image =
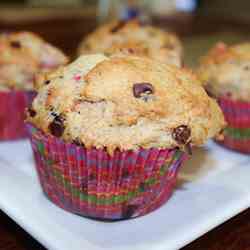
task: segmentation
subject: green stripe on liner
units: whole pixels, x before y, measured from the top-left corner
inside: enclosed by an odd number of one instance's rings
[[[43,157],[45,153],[45,148],[43,143],[39,141],[37,144],[37,148],[39,152]]]
[[[71,184],[69,180],[67,180],[59,170],[54,168],[50,164],[46,166],[48,166],[51,168],[53,175],[56,180],[57,184],[65,189],[66,189],[67,192],[71,193],[74,198],[80,199],[80,201],[87,201],[90,203],[98,205],[108,205],[119,204],[131,199],[137,196],[145,191],[139,186],[136,190],[132,191],[130,191],[126,194],[122,195],[114,195],[109,198],[103,197],[99,197],[98,199],[96,195],[90,195],[79,189],[78,189],[72,185]],[[173,157],[171,161],[166,164],[163,165],[160,170],[160,176],[163,176],[167,172],[169,167],[174,161],[178,159],[181,153],[177,151]],[[157,183],[158,179],[154,177],[152,177],[147,180],[144,183],[146,187],[146,189],[153,185]],[[51,161],[47,159],[47,163],[51,163]]]
[[[231,137],[235,139],[240,139],[244,140],[243,139],[247,140],[249,139],[250,141],[250,128],[238,128],[228,127],[224,129],[224,134],[227,136]]]

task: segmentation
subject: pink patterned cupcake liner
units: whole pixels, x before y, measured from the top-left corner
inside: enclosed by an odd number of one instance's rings
[[[25,116],[25,110],[31,103],[36,93],[32,91],[1,91],[0,94],[0,140],[14,140],[23,138],[27,137],[27,133],[24,122]]]
[[[87,217],[104,220],[116,220],[132,218],[144,215],[156,209],[165,203],[171,195],[176,182],[177,174],[182,163],[186,158],[186,154],[176,149],[169,150],[153,148],[134,151],[129,150],[125,151],[116,150],[112,156],[102,149],[87,149],[81,146],[65,142],[52,136],[48,136],[30,124],[27,124],[36,163],[36,167],[42,188],[44,192],[51,201],[60,207],[68,211]]]
[[[230,149],[244,153],[250,154],[250,102],[236,101],[232,100],[228,98],[219,98],[218,101],[223,112],[226,120],[228,124],[224,131],[224,141],[218,141],[218,143]]]

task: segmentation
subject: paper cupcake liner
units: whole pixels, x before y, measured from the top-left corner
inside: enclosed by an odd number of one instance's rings
[[[9,91],[5,92],[1,91],[0,94],[0,140],[13,140],[22,138],[27,137],[27,133],[24,122],[25,116],[25,110],[31,103],[35,95],[35,93],[31,91]]]
[[[224,131],[224,141],[218,141],[218,143],[226,147],[240,152],[250,154],[250,102],[236,101],[231,100],[227,98],[219,98],[218,102],[224,114],[226,120],[228,124],[227,128]]]
[[[137,151],[115,151],[112,157],[105,150],[93,148],[89,149],[66,142],[52,136],[47,136],[30,124],[27,124],[36,163],[36,167],[42,188],[44,192],[51,201],[60,207],[68,211],[87,217],[104,220],[115,220],[126,219],[144,215],[156,209],[166,202],[172,193],[176,180],[177,174],[182,162],[186,159],[186,154],[176,149],[170,150],[161,150],[156,148],[148,149],[141,149]]]

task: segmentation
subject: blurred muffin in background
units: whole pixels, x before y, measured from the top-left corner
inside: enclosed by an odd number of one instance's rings
[[[50,45],[37,35],[30,32],[18,32],[14,33],[4,33],[0,35],[0,125],[0,140],[16,139],[24,137],[26,135],[23,122],[24,118],[24,111],[31,101],[35,93],[33,84],[37,73],[44,72],[48,72],[53,69],[68,62],[67,57],[58,49]]]
[[[243,43],[231,46],[229,46],[223,43],[218,43],[201,59],[200,66],[197,71],[199,77],[202,81],[208,93],[212,96],[217,99],[224,113],[228,125],[224,132],[224,140],[219,143],[231,149],[246,153],[250,153],[250,72],[250,43]]]
[[[86,37],[83,40],[80,44],[78,51],[78,55],[84,54],[101,53],[108,55],[115,54],[145,56],[166,63],[175,65],[180,67],[182,64],[182,45],[178,37],[172,33],[160,29],[146,24],[141,23],[137,20],[134,19],[130,21],[116,21],[102,25]]]

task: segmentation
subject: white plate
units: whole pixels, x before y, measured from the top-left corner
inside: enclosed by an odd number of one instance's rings
[[[156,211],[146,216],[132,220],[111,223],[99,222],[74,215],[64,211],[54,205],[43,196],[34,171],[31,150],[28,141],[20,141],[20,142],[0,144],[0,166],[1,170],[0,181],[0,208],[5,212],[46,247],[52,250],[80,250],[84,249],[89,250],[171,250],[178,249],[250,206],[250,157],[228,151],[210,142],[205,148],[196,150],[192,158],[183,168],[176,191],[168,203]]]

